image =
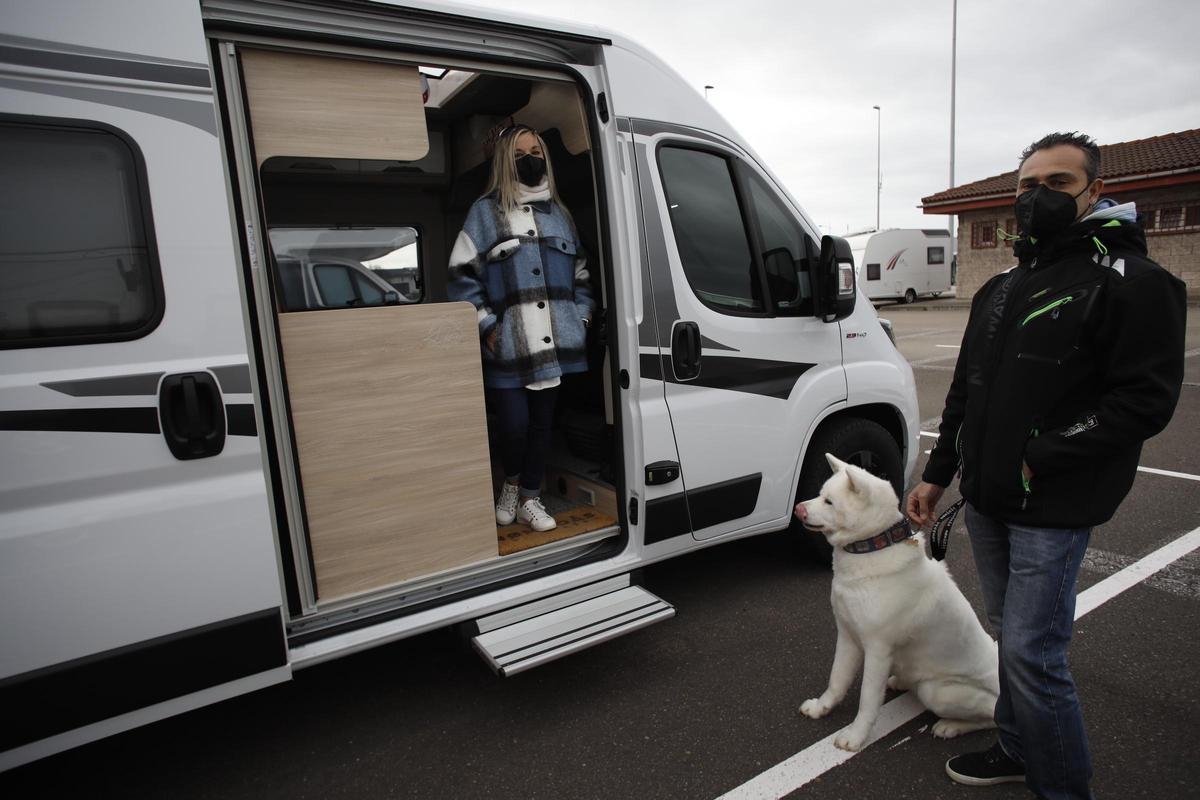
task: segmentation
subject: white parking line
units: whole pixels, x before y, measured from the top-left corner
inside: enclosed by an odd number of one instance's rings
[[[1139,466],[1137,470],[1141,472],[1196,481],[1200,481],[1200,475],[1196,475]]]
[[[857,754],[836,748],[832,743],[839,730],[721,796],[718,800],[776,800],[794,791],[833,768],[847,761]],[[1077,595],[1075,619],[1077,620],[1125,591],[1152,576],[1158,571],[1200,547],[1200,528],[1196,528],[1082,592]],[[912,693],[905,693],[884,705],[863,749],[925,712],[925,708]]]
[[[934,346],[941,348],[945,348],[960,349],[961,345],[954,345],[938,344]]]

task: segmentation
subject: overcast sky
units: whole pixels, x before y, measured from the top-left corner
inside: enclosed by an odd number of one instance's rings
[[[698,0],[661,2],[649,0],[471,0],[474,4],[594,24],[626,35],[651,49],[699,89],[710,84],[709,100],[736,127],[822,228],[838,234],[875,226],[876,105],[882,106],[882,227],[944,227],[947,218],[926,216],[917,208],[920,198],[948,188],[952,0]],[[1106,145],[1200,126],[1200,1],[1188,0],[959,0],[955,183],[962,184],[1014,169],[1023,146],[1051,130],[1081,130]]]

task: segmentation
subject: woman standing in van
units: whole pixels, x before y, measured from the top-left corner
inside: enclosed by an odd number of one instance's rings
[[[496,521],[503,526],[516,519],[541,532],[557,526],[539,498],[560,376],[587,371],[585,339],[594,306],[586,266],[573,221],[558,197],[544,141],[534,129],[515,124],[501,131],[496,140],[488,191],[472,205],[450,256],[449,299],[470,301],[477,309],[483,356],[484,383],[498,417],[502,464],[506,476],[496,507]]]

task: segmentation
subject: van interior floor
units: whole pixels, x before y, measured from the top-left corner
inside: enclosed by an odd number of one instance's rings
[[[535,531],[527,525],[519,522],[497,528],[499,556],[509,555],[535,547],[594,532],[610,529],[616,533],[617,519],[609,515],[592,505],[576,503],[553,494],[545,493],[541,498],[548,512],[555,517],[558,526],[552,530],[543,532]]]

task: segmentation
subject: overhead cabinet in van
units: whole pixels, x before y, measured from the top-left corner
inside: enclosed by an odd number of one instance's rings
[[[821,233],[724,118],[652,54],[612,33],[507,14],[413,3],[178,0],[82,6],[65,16],[33,3],[8,6],[0,33],[0,170],[9,189],[1,200],[0,283],[0,630],[0,699],[7,711],[1,768],[290,678],[293,670],[442,626],[463,625],[487,665],[507,676],[672,617],[672,605],[635,584],[638,568],[712,544],[790,526],[792,504],[826,477],[825,450],[871,469],[901,489],[916,457],[917,407],[911,372],[859,294],[848,244]],[[488,190],[490,136],[514,122],[539,131],[596,305],[586,336],[586,372],[562,377],[542,497],[558,526],[497,525],[494,508],[501,479],[496,414],[485,391],[479,308],[450,298],[449,257],[471,205]]]

